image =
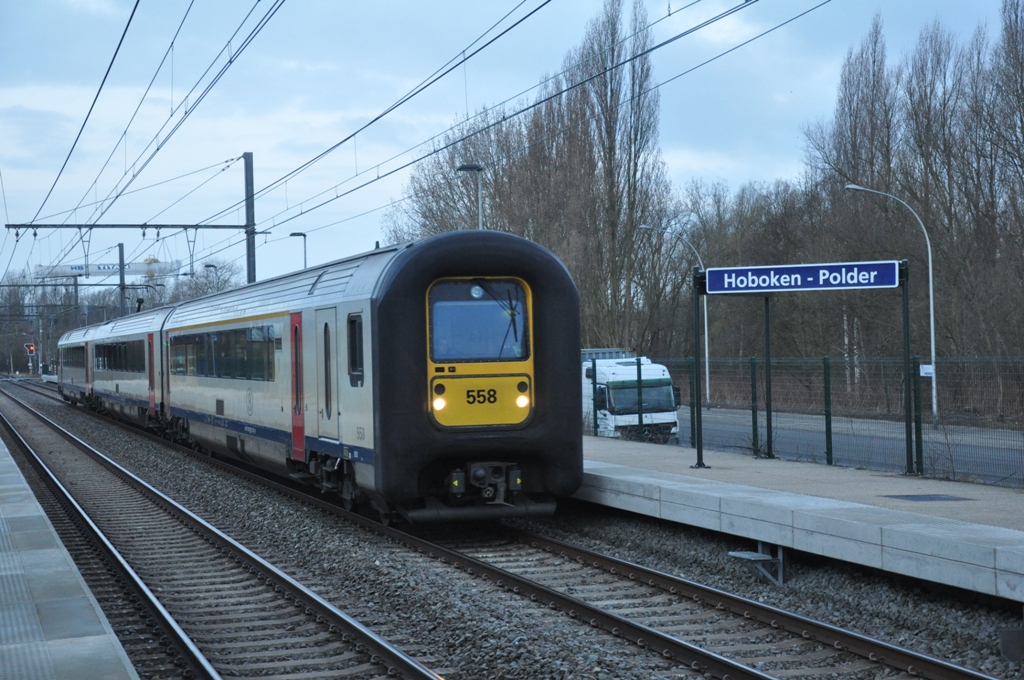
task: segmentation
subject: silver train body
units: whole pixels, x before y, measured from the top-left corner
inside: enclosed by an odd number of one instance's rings
[[[496,232],[457,232],[375,251],[198,299],[71,331],[60,339],[59,389],[64,398],[164,433],[168,437],[310,483],[339,496],[347,507],[367,501],[384,516],[426,521],[520,516],[553,512],[554,497],[572,494],[582,481],[578,294],[566,269],[549,251],[524,239]]]

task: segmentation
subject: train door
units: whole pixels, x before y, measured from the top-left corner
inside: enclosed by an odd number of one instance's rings
[[[316,310],[315,320],[316,346],[317,402],[318,437],[340,442],[341,426],[341,409],[339,399],[337,374],[338,370],[338,359],[337,313],[335,308]]]
[[[302,338],[302,315],[300,311],[290,315],[289,328],[291,379],[292,447],[292,459],[298,461],[305,461],[305,439]]]
[[[155,377],[154,344],[154,333],[149,333],[147,337],[147,353],[146,357],[148,378],[148,391],[149,405],[148,412],[150,417],[155,417]]]
[[[92,392],[92,371],[89,348],[89,344],[87,341],[83,346],[84,358],[85,392],[85,396],[90,396]]]
[[[370,320],[362,308],[352,307],[344,310],[342,318],[345,350],[341,355],[344,364],[339,367],[339,381],[346,419],[343,425],[342,439],[353,461],[363,463],[373,463],[373,446],[372,375],[367,368],[373,365],[367,336],[370,328]],[[363,479],[361,475],[372,474],[372,466],[365,465],[356,467],[357,479],[361,485],[373,484],[373,479]]]

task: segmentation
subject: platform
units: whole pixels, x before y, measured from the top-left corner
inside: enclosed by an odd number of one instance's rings
[[[0,441],[0,677],[22,680],[42,680],[72,678],[79,680],[106,679],[139,679],[132,665],[99,606],[5,446]]]
[[[705,469],[693,469],[697,454],[692,448],[625,441],[587,436],[584,440],[585,471],[583,485],[574,498],[694,526],[1017,601],[1024,602],[1024,490],[777,459],[763,459],[740,453],[704,451]]]

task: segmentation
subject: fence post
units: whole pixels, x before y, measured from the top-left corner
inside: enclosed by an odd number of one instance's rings
[[[758,423],[757,408],[757,398],[756,357],[750,357],[751,392],[752,426],[752,451],[756,456],[759,449]]]
[[[637,406],[638,422],[636,439],[639,441],[644,441],[643,434],[643,422],[642,381],[642,370],[641,357],[637,356],[636,359],[637,385],[637,397],[638,401]]]
[[[914,356],[912,361],[913,379],[914,404],[915,445],[916,465],[916,470],[919,475],[924,474],[923,457],[922,426],[922,401],[920,371],[920,366],[921,362],[920,357]]]
[[[592,358],[591,361],[592,385],[592,399],[591,406],[593,418],[593,433],[595,437],[598,436],[598,422],[597,403],[596,399],[597,393],[597,385],[596,358]]]
[[[696,448],[696,407],[694,399],[695,389],[695,381],[694,377],[695,361],[693,357],[689,357],[687,362],[688,366],[688,374],[690,397],[689,409],[690,421],[690,447]]]
[[[830,358],[826,355],[823,359],[824,379],[824,402],[825,424],[826,454],[826,461],[828,465],[833,465],[833,448],[832,425],[831,373]]]

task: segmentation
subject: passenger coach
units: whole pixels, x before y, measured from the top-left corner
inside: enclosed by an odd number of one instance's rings
[[[475,231],[450,233],[365,254],[170,307],[71,332],[61,338],[61,390],[64,396],[161,429],[175,438],[316,484],[324,491],[338,494],[348,507],[366,499],[387,519],[397,514],[414,521],[515,516],[552,513],[556,496],[573,494],[582,480],[578,293],[566,269],[549,251],[527,240],[499,232]]]

